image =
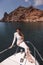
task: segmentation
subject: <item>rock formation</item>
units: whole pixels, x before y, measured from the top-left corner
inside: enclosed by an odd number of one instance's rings
[[[18,8],[8,14],[7,12],[4,13],[4,17],[0,20],[6,22],[13,22],[17,21],[22,22],[20,21],[25,22],[43,22],[43,10],[40,10],[35,8],[31,6],[29,7],[25,7],[19,6]]]

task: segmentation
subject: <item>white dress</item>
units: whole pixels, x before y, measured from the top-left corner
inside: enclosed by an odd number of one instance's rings
[[[24,48],[26,53],[27,51],[28,46],[25,44],[25,43],[21,37],[18,33],[19,32],[15,32],[14,35],[14,37],[12,45],[13,46],[15,42],[15,41],[17,37],[17,45]]]
[[[7,59],[4,60],[3,62],[0,63],[0,65],[21,65],[20,59],[24,57],[24,51],[21,55],[21,52],[17,53],[16,55],[15,54],[7,58]],[[23,39],[21,39],[21,36],[19,35],[18,32],[14,33],[14,39],[13,39],[12,47],[14,44],[17,37],[17,45],[24,48],[26,53],[27,52],[27,48],[29,47],[25,44],[25,42],[23,41]],[[23,62],[22,65],[35,65],[35,62],[36,62],[36,65],[39,65],[39,63],[37,62],[37,60],[35,61],[35,58],[31,54],[27,55],[27,57],[25,57]],[[33,63],[31,63],[31,60]],[[21,42],[21,43],[20,42]],[[19,43],[20,43],[20,44]],[[34,62],[33,61],[34,61]]]
[[[17,45],[24,48],[25,49],[25,53],[26,53],[26,59],[28,59],[28,60],[31,63],[32,62],[32,63],[35,63],[35,58],[32,56],[32,54],[30,53],[29,47],[25,43],[19,34],[18,34],[18,32],[14,33],[14,39],[13,39],[12,47],[14,44],[17,37]],[[36,64],[39,65],[39,64]],[[19,44],[19,43],[21,43]],[[37,61],[37,60],[36,61]],[[38,63],[38,62],[37,62]],[[34,64],[33,65],[34,65]]]

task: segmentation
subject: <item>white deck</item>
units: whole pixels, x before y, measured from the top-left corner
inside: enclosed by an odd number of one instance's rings
[[[24,57],[24,53],[20,54],[22,53],[18,53],[16,54],[15,54],[9,57],[2,62],[1,61],[0,65],[21,65],[19,64],[26,65],[35,65],[35,63],[32,63],[30,62],[25,58],[22,64],[20,61],[20,59]],[[32,55],[32,57],[36,63],[36,65],[39,65],[37,61],[35,61],[35,59]]]

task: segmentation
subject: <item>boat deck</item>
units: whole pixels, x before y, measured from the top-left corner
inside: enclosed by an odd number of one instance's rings
[[[6,59],[2,62],[1,61],[0,65],[35,65],[35,63],[32,63],[30,62],[25,58],[23,62],[20,62],[20,59],[24,57],[24,53],[21,54],[20,52],[16,54],[14,54]],[[36,63],[36,65],[39,65],[37,61],[35,61],[35,59],[32,55],[32,57]]]

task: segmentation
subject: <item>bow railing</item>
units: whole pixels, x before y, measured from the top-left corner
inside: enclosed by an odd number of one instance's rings
[[[34,56],[36,59],[36,53],[37,53],[41,60],[42,62],[43,60],[43,59],[41,55],[34,45],[32,45],[34,44],[29,41],[25,41],[28,43],[30,43],[34,50]]]
[[[34,45],[32,45],[34,44],[29,41],[25,41],[26,43],[30,43],[34,50],[34,56],[36,59],[36,51],[39,57],[40,57],[41,61],[43,61],[43,59],[41,55]],[[10,49],[11,48],[8,48],[0,52],[0,54],[1,54]],[[15,47],[14,45],[13,47]],[[17,51],[16,50],[16,52],[17,52]]]

